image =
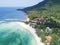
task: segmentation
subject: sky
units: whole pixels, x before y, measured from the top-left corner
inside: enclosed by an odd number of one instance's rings
[[[27,7],[35,5],[44,0],[0,0],[0,7]]]

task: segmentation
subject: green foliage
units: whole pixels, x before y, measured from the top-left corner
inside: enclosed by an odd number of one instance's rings
[[[27,11],[28,15],[31,20],[35,18],[36,17],[42,17],[50,19],[46,22],[46,25],[41,25],[43,24],[39,25],[41,24],[34,26],[38,29],[36,30],[38,35],[38,36],[42,38],[42,39],[44,43],[44,39],[47,34],[48,33],[42,32],[41,33],[41,29],[45,28],[46,26],[51,27],[55,27],[52,29],[52,33],[49,35],[52,36],[52,42],[51,40],[50,45],[60,45],[60,0],[48,0],[48,2],[41,6],[35,7],[37,8],[33,7],[34,8]],[[48,22],[49,21],[51,22]],[[57,28],[59,29],[56,29]]]
[[[46,27],[56,28],[60,28],[60,23],[55,21],[51,18],[47,20],[45,24]]]
[[[59,41],[59,37],[55,34],[52,34],[52,42],[51,40],[50,45],[60,45],[58,39]]]
[[[39,12],[35,11],[29,11],[28,14],[28,16],[31,20],[35,18],[35,17],[40,17],[40,16]],[[39,16],[37,16],[37,15],[38,15]]]
[[[46,41],[45,40],[45,35],[46,37],[45,33],[41,32],[41,29],[37,29],[36,32],[38,35],[38,36],[42,38],[42,42]]]
[[[60,3],[57,3],[60,1],[56,0],[50,0],[45,4],[36,8],[35,7],[32,9],[28,11],[27,12],[29,16],[30,19],[33,19],[35,17],[46,17],[51,18],[52,17],[56,19],[60,20]],[[54,2],[55,2],[55,3],[54,4]]]
[[[38,24],[40,25],[35,25],[35,28],[42,29],[46,28],[46,26],[42,24]]]

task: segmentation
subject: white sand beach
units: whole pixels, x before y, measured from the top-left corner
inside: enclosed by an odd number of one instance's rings
[[[37,45],[45,45],[45,44],[41,42],[41,38],[38,37],[36,33],[35,29],[28,25],[22,22],[14,22],[24,28],[31,33],[35,40]]]

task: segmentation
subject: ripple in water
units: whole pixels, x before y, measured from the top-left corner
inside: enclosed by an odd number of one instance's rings
[[[35,41],[31,34],[23,28],[22,27],[17,25],[18,24],[8,23],[0,23],[0,45],[36,45],[35,42]]]

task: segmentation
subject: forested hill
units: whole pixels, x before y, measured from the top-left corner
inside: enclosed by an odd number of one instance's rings
[[[39,8],[49,6],[47,5],[52,6],[56,4],[60,5],[58,4],[60,4],[60,0],[45,0],[41,2],[36,5],[29,7],[22,9],[26,11],[29,10],[31,10]]]
[[[48,2],[48,0],[44,0],[46,1],[43,1],[39,3],[36,5],[29,7],[22,9],[25,11],[35,9],[42,6],[43,5]]]
[[[28,7],[22,10],[26,11],[30,18],[37,17],[38,16],[42,17],[40,16],[45,17],[49,17],[47,18],[51,17],[55,19],[53,20],[60,20],[60,0],[43,0],[45,1],[41,2],[38,4],[34,6],[30,7]]]

